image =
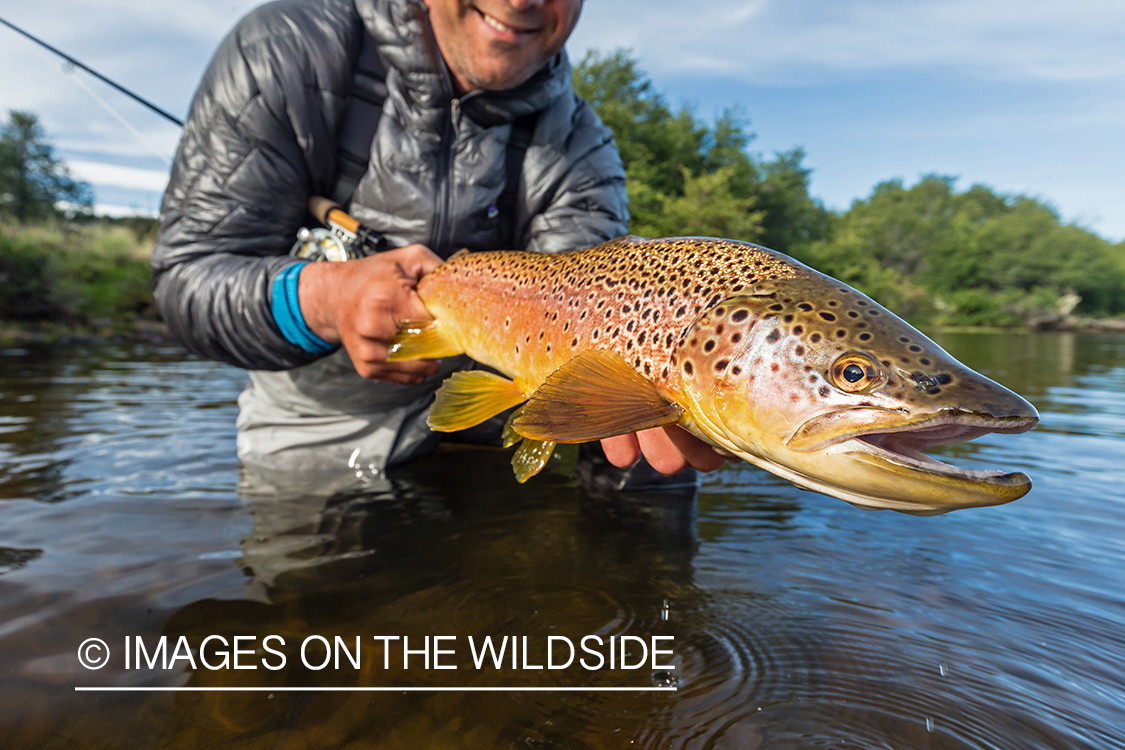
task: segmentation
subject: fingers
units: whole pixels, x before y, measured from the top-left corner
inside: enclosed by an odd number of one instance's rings
[[[635,433],[623,435],[602,439],[601,444],[607,459],[615,466],[622,469],[627,468],[636,462],[642,453]]]
[[[674,474],[690,466],[702,471],[711,471],[720,467],[726,460],[709,445],[676,425],[647,430],[632,434],[603,439],[601,443],[607,458],[612,464],[620,468],[626,468],[636,462],[642,454],[651,466],[660,473],[667,475]]]
[[[675,425],[661,428],[665,435],[671,443],[691,466],[701,471],[712,471],[719,468],[726,461],[726,457],[721,455],[710,445],[704,442],[682,428]]]
[[[684,455],[668,436],[663,428],[655,428],[637,433],[637,437],[641,451],[650,465],[657,471],[665,475],[674,474],[688,467],[689,463]]]
[[[434,360],[420,360],[405,362],[385,362],[372,363],[367,369],[367,374],[361,373],[365,378],[405,385],[418,385],[438,371],[439,363]]]
[[[420,244],[414,244],[383,253],[383,257],[391,257],[399,264],[403,274],[416,284],[421,277],[441,264],[444,261],[427,247]]]

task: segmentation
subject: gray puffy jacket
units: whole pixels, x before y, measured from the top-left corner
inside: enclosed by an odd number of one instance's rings
[[[305,224],[308,196],[330,194],[335,180],[337,133],[365,33],[372,34],[386,67],[387,98],[371,150],[370,164],[353,197],[350,211],[368,226],[385,234],[393,247],[422,242],[444,257],[458,249],[496,249],[502,233],[486,219],[503,188],[505,151],[513,119],[534,111],[541,112],[524,160],[515,221],[517,246],[548,253],[590,245],[626,232],[628,216],[623,169],[610,133],[570,87],[570,67],[564,52],[517,89],[501,92],[477,91],[455,100],[445,64],[435,53],[425,8],[419,0],[282,0],[257,8],[223,41],[194,98],[164,199],[159,236],[152,260],[157,305],[174,334],[194,352],[248,369],[281,370],[308,364],[319,357],[287,342],[274,322],[269,301],[273,279],[294,260],[287,255],[298,228]]]

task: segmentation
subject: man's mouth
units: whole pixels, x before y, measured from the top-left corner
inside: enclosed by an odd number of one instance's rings
[[[485,23],[502,34],[523,35],[535,33],[538,29],[530,28],[520,28],[509,25],[482,11],[478,8],[475,8]]]

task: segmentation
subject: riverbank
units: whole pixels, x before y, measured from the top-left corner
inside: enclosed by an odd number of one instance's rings
[[[116,337],[158,339],[168,336],[152,301],[149,261],[154,239],[155,221],[139,220],[98,220],[86,222],[51,222],[27,225],[0,222],[0,342],[52,342],[74,340],[102,341]]]
[[[30,225],[0,223],[0,345],[9,346],[24,343],[93,343],[118,340],[131,341],[172,342],[167,327],[161,322],[152,299],[149,262],[155,237],[155,222],[146,218],[72,223],[61,222]],[[1059,310],[1047,315],[1030,316],[1025,325],[996,328],[1003,331],[1026,330],[1090,332],[1125,332],[1125,318],[1090,318],[1073,315],[1069,310]],[[985,330],[974,326],[948,327],[920,321],[920,329],[934,332],[946,330]]]

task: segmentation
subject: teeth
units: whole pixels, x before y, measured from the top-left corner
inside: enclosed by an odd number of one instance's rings
[[[506,33],[518,33],[519,30],[508,26],[500,22],[496,19],[487,14],[481,12],[481,15],[487,24],[500,31]]]

